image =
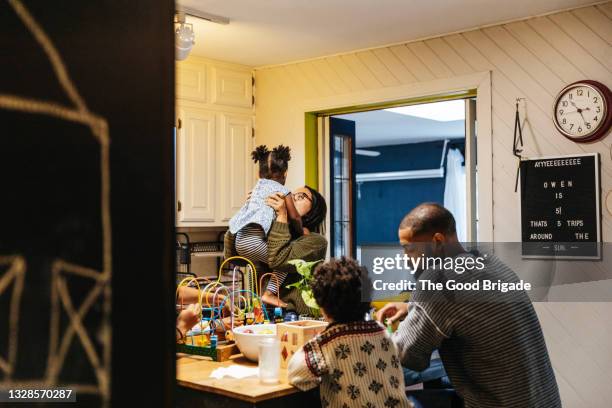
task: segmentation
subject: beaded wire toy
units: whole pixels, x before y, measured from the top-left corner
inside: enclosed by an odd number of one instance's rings
[[[258,283],[256,267],[249,259],[238,256],[225,259],[219,268],[217,279],[213,281],[209,279],[189,277],[182,280],[177,286],[176,295],[177,302],[180,306],[180,310],[184,310],[184,300],[180,293],[180,287],[195,287],[198,292],[197,304],[199,305],[199,334],[191,333],[189,342],[191,346],[216,348],[216,341],[211,341],[219,325],[225,334],[226,340],[233,341],[232,331],[236,320],[243,320],[248,324],[259,324],[270,320],[263,304],[259,291],[262,286],[263,278],[269,275],[271,279],[276,279],[277,287],[280,287],[278,277],[272,273],[267,273],[261,276]],[[242,289],[237,289],[236,273],[243,274],[237,265],[233,268],[232,273],[231,288],[221,283],[222,272],[225,265],[233,261],[240,261],[245,264],[246,270],[242,280]],[[225,309],[229,309],[230,324],[228,329],[223,321],[223,313]],[[179,343],[187,343],[187,339],[180,338]]]

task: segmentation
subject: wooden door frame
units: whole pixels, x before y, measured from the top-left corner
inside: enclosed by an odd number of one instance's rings
[[[356,223],[353,221],[356,217],[355,205],[356,203],[356,195],[352,177],[354,173],[355,153],[355,133],[353,129],[353,134],[350,140],[350,150],[349,173],[351,182],[349,186],[349,194],[350,198],[349,207],[349,213],[351,218],[349,235],[351,242],[348,253],[345,256],[356,258],[357,252],[357,244]],[[335,205],[343,205],[340,203],[336,203],[331,199],[335,194],[334,172],[330,169],[332,163],[328,163],[329,173],[328,181],[329,189],[329,198],[328,203],[330,224],[328,239],[330,251],[335,244],[335,225],[331,224],[332,215],[335,211]],[[328,148],[330,152],[334,152],[334,139],[331,137],[327,137]],[[340,120],[347,122],[352,122],[353,127],[355,127],[355,122],[344,119],[334,118]]]

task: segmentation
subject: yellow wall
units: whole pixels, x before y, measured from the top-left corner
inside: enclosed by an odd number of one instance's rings
[[[526,107],[521,113],[527,120],[525,128],[525,154],[529,156],[559,155],[599,151],[602,159],[603,241],[612,242],[612,208],[606,209],[606,195],[612,191],[612,136],[589,146],[576,144],[562,137],[555,129],[552,120],[552,105],[554,97],[566,84],[583,79],[597,80],[612,88],[612,3],[605,4],[437,38],[278,66],[256,69],[256,143],[276,144],[281,143],[289,144],[294,152],[287,185],[294,186],[304,183],[304,130],[303,116],[296,115],[309,100],[443,79],[484,71],[492,71],[493,185],[493,220],[496,241],[520,241],[518,198],[514,192],[516,162],[512,154],[514,100],[518,97],[526,97]],[[610,407],[612,403],[612,354],[609,346],[612,335],[612,303],[542,303],[536,305],[543,327],[565,406],[576,407]]]

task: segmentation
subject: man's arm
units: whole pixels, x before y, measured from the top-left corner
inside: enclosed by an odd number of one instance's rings
[[[440,346],[444,339],[448,338],[448,334],[443,332],[438,326],[433,318],[417,303],[410,303],[409,311],[405,320],[400,323],[397,331],[393,334],[392,339],[397,347],[402,365],[416,371],[421,371],[425,369],[429,366],[432,352]]]

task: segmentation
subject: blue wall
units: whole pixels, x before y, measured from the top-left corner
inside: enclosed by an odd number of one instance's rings
[[[359,188],[361,198],[357,197],[356,203],[357,235],[357,245],[377,243],[398,243],[397,228],[404,215],[417,205],[423,202],[434,202],[443,203],[445,178],[430,179],[402,180],[377,182],[363,182]],[[434,169],[439,167],[444,141],[387,146],[379,146],[362,149],[378,151],[382,154],[376,157],[357,155],[355,161],[356,173],[366,173],[392,171]],[[450,142],[448,148],[458,148],[464,153],[464,139]]]

